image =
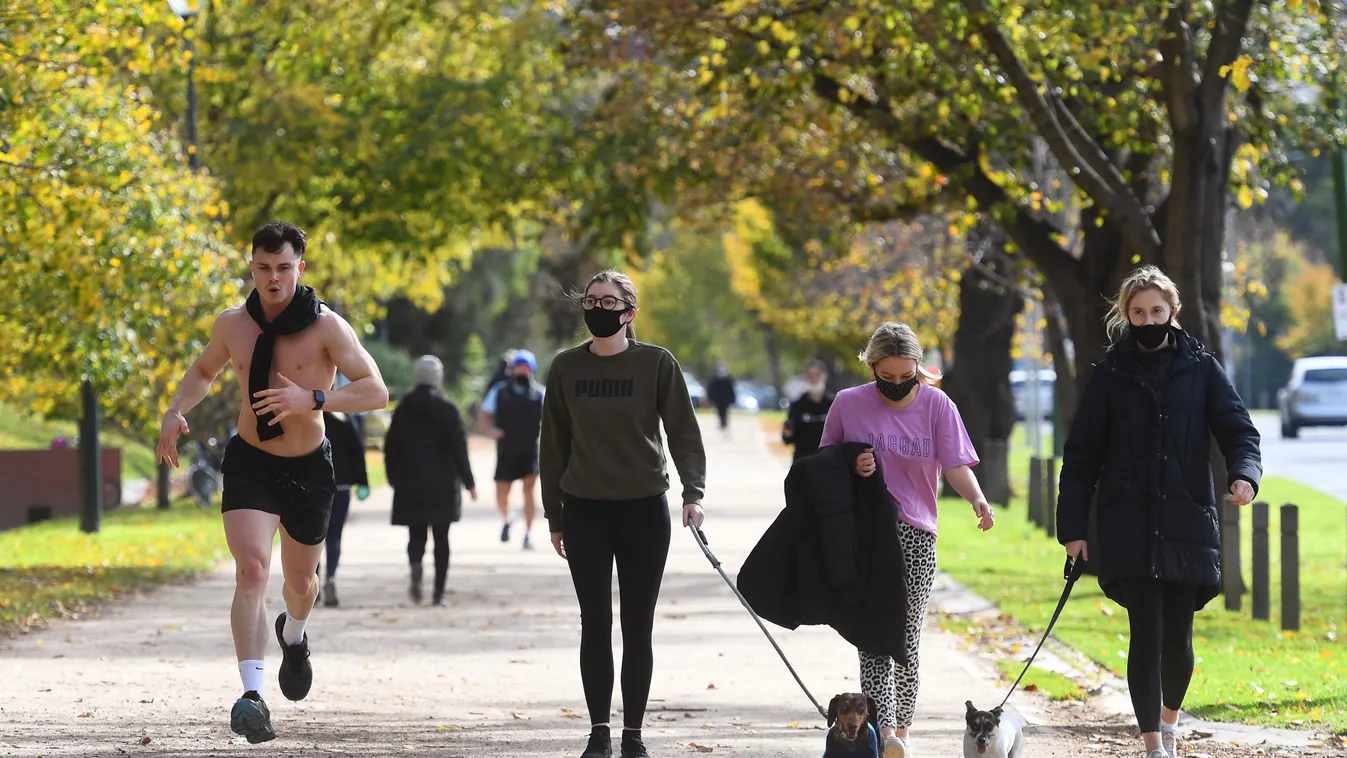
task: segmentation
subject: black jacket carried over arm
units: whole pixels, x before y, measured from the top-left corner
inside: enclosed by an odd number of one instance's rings
[[[1057,508],[1058,539],[1062,544],[1086,538],[1091,505],[1097,499],[1098,541],[1089,545],[1089,560],[1106,595],[1123,605],[1125,597],[1114,590],[1118,579],[1148,578],[1199,586],[1197,605],[1199,609],[1218,594],[1221,586],[1218,492],[1212,481],[1209,440],[1214,437],[1226,461],[1228,480],[1218,488],[1223,496],[1235,480],[1246,480],[1257,490],[1262,474],[1259,434],[1219,362],[1186,332],[1174,327],[1175,353],[1158,387],[1139,362],[1136,346],[1127,341],[1115,343],[1094,367],[1064,449]]]
[[[752,608],[763,618],[791,630],[803,625],[828,625],[863,652],[890,656],[906,666],[906,638],[907,600],[904,564],[895,506],[879,470],[868,478],[853,474],[856,458],[871,447],[863,443],[845,443],[824,448],[793,463],[785,482],[786,506],[750,553],[739,574],[736,585]]]

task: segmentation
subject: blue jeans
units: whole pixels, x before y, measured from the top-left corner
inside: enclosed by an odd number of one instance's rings
[[[326,577],[329,581],[334,578],[340,557],[342,531],[349,512],[351,497],[351,489],[338,490],[333,499],[332,509],[326,541]]]

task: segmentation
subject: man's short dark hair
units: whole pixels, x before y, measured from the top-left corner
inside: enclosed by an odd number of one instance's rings
[[[289,242],[297,257],[302,258],[305,252],[307,236],[303,230],[288,222],[279,220],[272,220],[257,230],[252,239],[252,251],[254,255],[259,251],[275,254],[281,252],[285,244]]]

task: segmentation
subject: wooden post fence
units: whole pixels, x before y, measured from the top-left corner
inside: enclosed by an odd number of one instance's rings
[[[1281,574],[1282,630],[1298,631],[1300,627],[1300,593],[1299,570],[1298,505],[1286,504],[1280,508],[1281,556]]]
[[[1259,620],[1270,620],[1270,586],[1269,543],[1269,504],[1262,501],[1253,503],[1252,575],[1252,592],[1251,597],[1253,618]]]

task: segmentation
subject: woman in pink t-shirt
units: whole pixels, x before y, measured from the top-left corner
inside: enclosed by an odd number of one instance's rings
[[[885,758],[908,758],[907,732],[913,720],[919,685],[919,649],[923,622],[936,570],[937,493],[942,472],[956,491],[972,505],[982,531],[993,528],[994,514],[970,468],[979,462],[955,404],[939,389],[926,382],[920,365],[924,355],[914,331],[905,324],[887,322],[875,331],[860,358],[871,370],[877,381],[839,391],[827,417],[820,446],[851,442],[867,442],[874,449],[858,457],[855,473],[868,478],[881,464],[883,480],[895,504],[907,575],[894,581],[906,581],[908,600],[907,647],[910,665],[902,667],[891,658],[860,651],[862,690],[877,701]]]

